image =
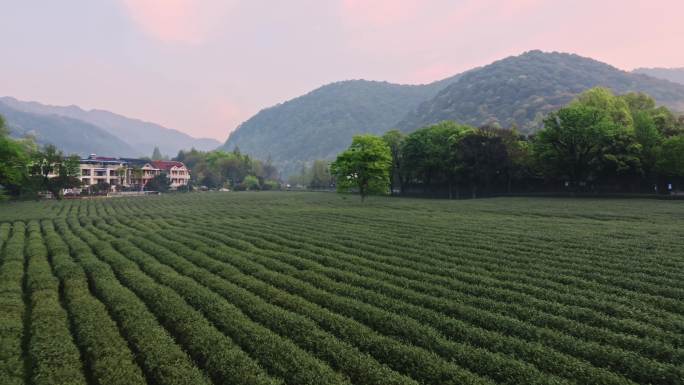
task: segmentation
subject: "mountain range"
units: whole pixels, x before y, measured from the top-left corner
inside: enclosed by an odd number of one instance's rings
[[[76,106],[59,107],[21,101],[8,97],[0,98],[0,114],[4,115],[14,136],[34,135],[40,144],[53,143],[67,152],[75,152],[83,155],[93,153],[115,156],[143,156],[151,154],[154,147],[158,146],[162,153],[173,156],[181,149],[195,148],[201,150],[221,149],[230,151],[237,147],[243,152],[260,159],[271,159],[284,176],[295,173],[315,159],[331,159],[350,144],[352,135],[366,133],[381,134],[394,127],[407,132],[444,120],[452,120],[469,125],[497,124],[503,127],[516,127],[524,133],[532,133],[540,128],[543,115],[567,103],[584,90],[597,86],[608,87],[617,93],[644,92],[654,97],[658,103],[679,112],[684,111],[684,69],[639,69],[627,72],[593,59],[565,53],[530,51],[517,56],[512,56],[432,83],[420,85],[404,85],[378,81],[358,80],[341,81],[325,85],[306,94],[262,110],[238,126],[223,144],[211,139],[197,139],[176,130],[101,110],[84,110]]]
[[[684,85],[644,74],[627,72],[596,60],[566,53],[530,51],[521,55],[509,57],[446,79],[425,85],[406,85],[360,80],[344,81],[326,85],[304,95],[261,111],[237,127],[222,148],[228,150],[238,147],[242,151],[263,159],[270,157],[285,175],[298,172],[302,166],[316,159],[331,159],[350,144],[353,134],[367,133],[381,134],[394,127],[407,132],[444,120],[451,120],[470,125],[497,124],[504,127],[516,126],[522,132],[531,133],[540,128],[543,115],[561,107],[582,91],[595,86],[608,87],[618,94],[633,91],[649,93],[657,102],[679,111],[684,111]]]
[[[5,116],[13,136],[34,135],[38,143],[43,144],[51,143],[66,152],[84,155],[92,153],[114,156],[149,156],[156,145],[163,154],[174,156],[182,149],[213,150],[221,144],[214,139],[194,138],[177,130],[167,128],[157,124],[127,117],[103,110],[84,110],[77,106],[53,106],[32,102],[20,101],[11,97],[0,97],[0,114]]]

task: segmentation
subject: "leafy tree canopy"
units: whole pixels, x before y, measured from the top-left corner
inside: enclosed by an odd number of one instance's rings
[[[392,160],[389,147],[380,137],[368,134],[354,136],[351,146],[339,155],[331,166],[331,173],[336,176],[338,191],[347,191],[358,190],[362,200],[369,194],[387,194],[389,187],[389,176]]]

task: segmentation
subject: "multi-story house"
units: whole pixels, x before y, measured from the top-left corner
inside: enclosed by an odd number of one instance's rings
[[[170,181],[171,189],[175,189],[188,185],[190,178],[190,172],[182,162],[170,161],[150,161],[142,159],[100,157],[92,154],[87,158],[80,160],[80,178],[84,187],[107,183],[112,190],[137,187],[143,189],[151,179],[161,174],[165,174]]]
[[[98,157],[93,153],[89,157],[80,161],[80,178],[83,185],[88,186],[106,183],[116,189],[116,186],[126,186],[129,180],[126,178],[127,162],[120,159],[104,157]]]
[[[161,172],[166,174],[170,181],[171,189],[176,189],[180,187],[188,185],[190,179],[190,175],[189,171],[186,167],[182,162],[174,161],[152,161],[152,165]]]

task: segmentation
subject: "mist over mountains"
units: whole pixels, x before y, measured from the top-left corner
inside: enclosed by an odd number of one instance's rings
[[[684,86],[643,74],[626,72],[602,62],[572,54],[552,52],[530,51],[518,56],[509,57],[432,84],[414,86],[357,80],[328,84],[302,96],[263,110],[239,126],[230,136],[222,148],[228,150],[238,147],[242,151],[263,159],[270,157],[285,174],[297,172],[302,165],[315,159],[330,159],[349,145],[354,134],[366,133],[381,134],[393,127],[406,132],[444,120],[452,120],[470,125],[497,124],[503,127],[517,126],[522,132],[531,133],[539,128],[543,115],[569,102],[574,96],[591,87],[602,86],[610,88],[617,93],[635,91],[648,93],[659,103],[680,111],[684,110]]]
[[[157,145],[163,154],[174,156],[182,149],[195,148],[201,150],[212,150],[221,144],[214,139],[194,138],[177,130],[167,128],[157,124],[127,117],[103,110],[84,110],[77,106],[52,106],[34,102],[20,101],[11,97],[0,97],[0,113],[6,115],[8,123],[13,130],[12,135],[19,136],[30,133],[36,136],[37,141],[42,144],[51,143],[66,151],[84,155],[92,153],[115,156],[149,156]]]

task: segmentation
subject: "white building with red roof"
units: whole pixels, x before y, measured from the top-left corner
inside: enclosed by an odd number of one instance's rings
[[[174,161],[151,161],[143,159],[102,157],[92,154],[88,157],[80,160],[80,178],[84,188],[96,185],[108,185],[112,191],[124,188],[138,187],[142,190],[148,182],[158,175],[163,174],[169,179],[171,189],[174,190],[180,187],[188,185],[190,180],[190,172],[182,162]]]
[[[173,161],[160,160],[156,161],[152,161],[151,165],[162,172],[160,173],[166,174],[170,181],[170,185],[171,189],[176,189],[183,186],[187,186],[190,180],[190,175],[189,171],[186,167],[183,162]]]

